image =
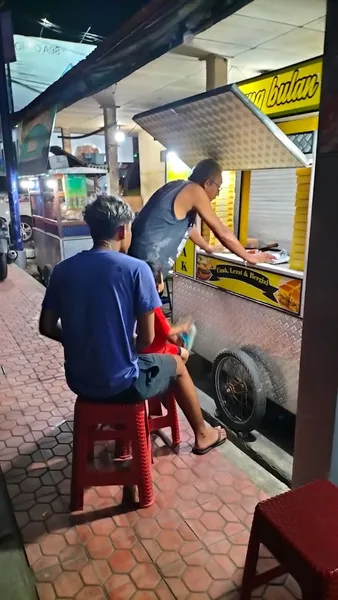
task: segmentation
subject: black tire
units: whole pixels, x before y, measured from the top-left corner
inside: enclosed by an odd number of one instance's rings
[[[241,347],[241,350],[254,360],[261,374],[265,389],[266,396],[275,403],[281,406],[285,406],[287,403],[287,394],[285,380],[283,373],[281,369],[274,358],[269,356],[259,347],[251,345]]]
[[[50,278],[53,270],[53,267],[49,264],[48,264],[43,267],[42,276],[42,278],[43,284],[47,287],[49,283]]]
[[[8,270],[7,255],[4,253],[0,253],[0,282],[5,281],[8,275]]]
[[[218,410],[219,418],[231,429],[237,432],[249,433],[258,427],[266,412],[266,400],[262,378],[254,360],[245,353],[237,349],[224,349],[215,358],[212,368],[212,376],[216,397],[216,405]],[[245,415],[241,418],[234,414],[231,408],[230,401],[232,404],[236,394],[241,395],[246,394],[245,399],[235,401],[242,410],[248,404]],[[229,370],[231,362],[241,368],[240,378],[245,373],[245,380],[237,378],[235,384],[230,379]],[[226,374],[227,378],[226,382],[221,380],[222,373]],[[229,393],[229,389],[235,389],[234,385],[240,387],[234,392]],[[223,367],[227,366],[228,362],[228,370],[223,371]]]

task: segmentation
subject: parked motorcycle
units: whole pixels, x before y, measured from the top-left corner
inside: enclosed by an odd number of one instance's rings
[[[8,224],[4,218],[0,217],[0,282],[6,280],[8,273],[8,264],[12,263],[17,259],[18,255],[17,251],[10,249],[10,236]]]

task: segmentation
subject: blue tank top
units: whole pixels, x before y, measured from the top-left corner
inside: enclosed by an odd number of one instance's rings
[[[132,256],[161,266],[165,278],[178,256],[182,251],[189,236],[190,229],[195,224],[196,212],[191,210],[184,219],[177,219],[174,212],[174,203],[177,196],[190,182],[180,180],[167,183],[156,192],[152,196],[142,209],[134,221],[132,229],[132,241],[129,253]]]

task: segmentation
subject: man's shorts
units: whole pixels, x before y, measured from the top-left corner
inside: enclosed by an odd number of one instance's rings
[[[152,398],[165,392],[175,378],[177,365],[176,361],[172,355],[168,354],[144,354],[138,356],[139,376],[132,386],[138,393],[142,399]]]
[[[103,398],[85,398],[88,400],[110,404],[131,404],[157,396],[164,393],[169,387],[176,376],[176,372],[177,364],[173,356],[169,354],[144,354],[138,356],[139,377],[130,387],[114,396]]]

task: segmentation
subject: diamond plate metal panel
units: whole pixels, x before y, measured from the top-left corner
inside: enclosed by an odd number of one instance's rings
[[[183,161],[191,168],[204,158],[211,157],[218,160],[224,170],[243,170],[307,166],[307,160],[302,153],[275,124],[258,109],[236,86],[232,85],[221,88],[135,116],[133,120],[169,150],[175,151]]]
[[[304,133],[291,134],[287,137],[305,154],[312,154],[313,150],[314,136],[314,132],[308,132]]]
[[[184,316],[191,315],[195,321],[197,329],[197,334],[194,346],[194,350],[209,361],[213,361],[216,355],[223,349],[228,346],[256,345],[277,361],[283,372],[287,388],[287,403],[286,408],[296,414],[296,407],[299,372],[299,364],[301,347],[302,325],[301,319],[295,317],[262,305],[213,288],[183,277],[174,276],[173,283],[173,297],[174,321]]]

